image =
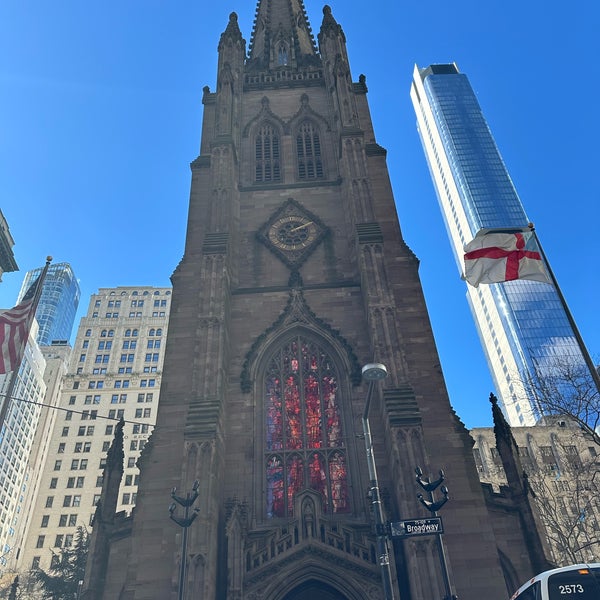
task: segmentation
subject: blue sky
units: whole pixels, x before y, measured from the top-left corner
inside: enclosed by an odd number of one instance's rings
[[[189,163],[197,156],[200,141],[202,86],[215,87],[217,43],[232,11],[237,12],[244,37],[249,41],[256,1],[222,0],[211,3],[199,0],[108,0],[98,3],[76,1],[4,0],[0,5],[0,203],[16,243],[14,250],[21,273],[5,274],[0,285],[0,307],[14,304],[25,271],[43,265],[46,254],[71,263],[82,285],[82,314],[96,289],[121,285],[169,285],[169,277],[183,253],[190,179]],[[420,272],[452,404],[468,428],[491,423],[488,397],[493,388],[452,254],[416,130],[409,89],[414,64],[455,62],[469,77],[529,216],[532,220],[592,356],[600,356],[597,265],[600,260],[598,170],[600,127],[597,117],[599,12],[594,2],[551,3],[534,0],[420,2],[333,0],[329,4],[345,32],[354,81],[364,72],[377,141],[388,150],[388,164],[404,238],[421,261]],[[315,36],[320,28],[323,2],[304,1]]]

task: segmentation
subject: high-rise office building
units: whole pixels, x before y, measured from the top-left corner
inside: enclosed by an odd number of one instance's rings
[[[422,68],[415,67],[411,93],[421,139],[458,267],[463,272],[463,246],[472,240],[481,228],[526,228],[528,219],[475,95],[466,75],[459,72],[455,64],[441,64]],[[541,415],[533,387],[527,384],[541,374],[555,371],[565,360],[584,367],[584,359],[556,289],[551,284],[524,280],[518,280],[499,284],[467,286],[467,296],[500,400],[509,423],[514,426],[535,424]]]
[[[124,472],[119,499],[119,510],[130,512],[136,502],[138,476],[137,459],[148,438],[156,417],[171,296],[170,288],[140,287],[101,288],[91,299],[87,313],[80,322],[67,373],[63,380],[58,407],[55,411],[52,431],[45,443],[46,465],[41,472],[37,495],[27,534],[20,547],[19,570],[26,570],[37,567],[48,569],[54,553],[71,544],[78,525],[89,527],[101,489],[104,464],[117,422],[124,418],[126,440]]]
[[[478,481],[468,433],[450,408],[418,276],[418,261],[402,238],[386,164],[386,150],[376,143],[364,76],[352,81],[345,34],[326,5],[316,47],[302,0],[259,0],[249,54],[234,13],[219,41],[216,90],[203,89],[204,116],[200,154],[193,162],[185,256],[173,274],[173,298],[157,424],[141,456],[138,503],[130,521],[105,522],[96,530],[82,597],[137,600],[171,598],[300,600],[312,598],[354,600],[385,598],[387,557],[373,532],[371,516],[377,496],[370,482],[367,456],[375,456],[388,520],[430,516],[417,497],[415,466],[435,475],[441,467],[449,474],[454,501],[444,507],[445,544],[456,591],[461,600],[506,599],[510,579],[526,579],[533,570],[519,526],[495,528]],[[447,595],[436,542],[408,539],[395,545],[388,565],[396,597],[429,600]],[[374,361],[385,363],[390,376],[373,388],[361,382],[361,366]],[[361,422],[368,390],[373,389],[370,422],[376,449],[366,452]],[[172,522],[165,510],[173,489],[180,500],[197,493],[196,503],[185,510],[175,502]],[[183,544],[180,525],[195,515]],[[510,541],[499,539],[506,530],[516,534]]]
[[[11,399],[0,434],[0,575],[8,568],[14,568],[20,552],[23,533],[27,527],[28,504],[31,498],[33,470],[30,459],[45,393],[46,385],[43,378],[46,362],[38,345],[35,341],[36,326],[34,322],[17,375],[16,381],[12,390]],[[7,402],[6,395],[10,388],[10,380],[13,374],[1,374],[0,379],[0,402]]]
[[[69,263],[56,263],[49,266],[36,312],[36,316],[39,326],[39,330],[36,339],[40,345],[49,346],[55,340],[66,341],[70,339],[71,334],[80,298],[80,289],[79,284]],[[42,272],[42,267],[27,272],[20,291],[19,300],[23,297],[31,285]]]

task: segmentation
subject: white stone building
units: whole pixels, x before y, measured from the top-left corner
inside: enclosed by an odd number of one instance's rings
[[[91,297],[87,314],[81,320],[64,384],[49,445],[49,450],[29,528],[19,560],[19,571],[39,567],[47,570],[53,557],[61,548],[72,544],[78,526],[89,527],[101,489],[105,456],[113,437],[114,428],[120,418],[125,419],[125,470],[118,509],[130,512],[135,504],[138,475],[136,462],[151,432],[156,416],[171,297],[171,288],[133,287],[102,288]]]

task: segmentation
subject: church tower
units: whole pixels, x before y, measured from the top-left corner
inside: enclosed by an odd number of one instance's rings
[[[259,0],[248,50],[233,13],[219,43],[217,89],[203,89],[204,118],[199,156],[191,163],[192,178],[185,255],[174,273],[172,305],[157,425],[141,457],[139,494],[129,531],[124,525],[112,543],[104,600],[176,600],[181,582],[188,600],[229,600],[376,599],[384,597],[369,491],[369,476],[361,423],[368,386],[361,381],[361,366],[374,362],[386,364],[389,376],[373,388],[370,422],[386,520],[430,517],[416,497],[415,466],[429,476],[445,471],[452,498],[442,510],[445,548],[453,591],[463,600],[498,600],[508,597],[502,569],[471,452],[472,440],[449,404],[419,279],[417,259],[402,239],[386,164],[386,150],[377,144],[369,110],[365,76],[352,80],[343,30],[326,5],[316,45],[302,0]],[[445,587],[435,536],[392,541],[391,568],[395,598],[405,600],[442,599]],[[168,517],[171,493],[185,498],[195,486],[197,516],[186,532]]]

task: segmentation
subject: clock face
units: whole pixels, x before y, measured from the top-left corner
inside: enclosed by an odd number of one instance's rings
[[[316,236],[317,228],[313,222],[304,217],[291,215],[280,218],[269,227],[268,237],[272,244],[283,250],[298,250],[306,248],[312,243]]]

